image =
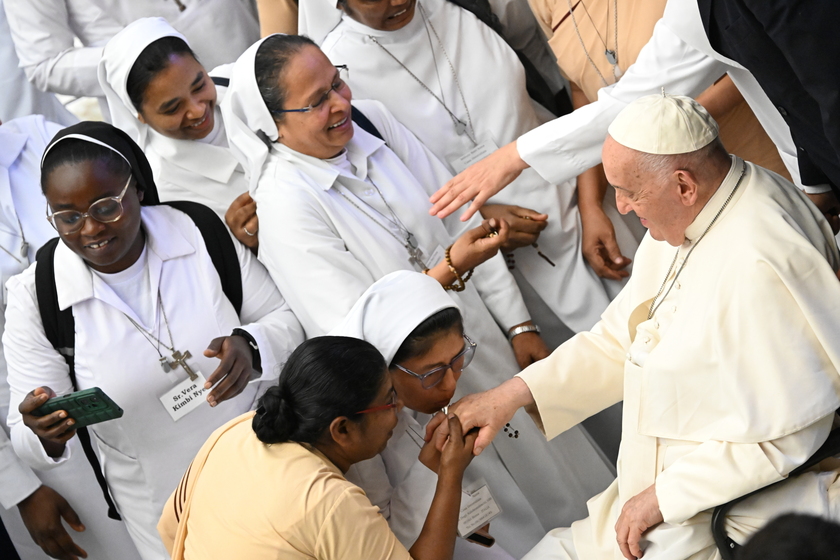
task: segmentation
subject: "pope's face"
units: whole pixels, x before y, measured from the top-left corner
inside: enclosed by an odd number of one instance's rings
[[[602,155],[603,164],[606,177],[615,190],[617,208],[623,215],[633,210],[654,239],[678,246],[684,242],[686,229],[693,219],[680,197],[680,183],[672,176],[664,180],[659,176],[644,169],[639,160],[639,152],[621,145],[608,136],[604,144]]]
[[[391,371],[391,377],[395,388],[405,406],[422,413],[433,414],[449,404],[453,397],[462,371],[454,372],[451,368],[447,369],[442,380],[434,386],[428,389],[423,387],[421,380],[395,367]],[[403,361],[399,365],[411,371],[421,375],[433,369],[449,364],[465,347],[465,341],[460,329],[456,328],[436,335],[432,340],[429,350],[422,354]]]
[[[198,61],[189,54],[172,54],[169,58],[169,65],[155,75],[146,88],[143,95],[143,102],[138,118],[160,134],[174,139],[195,140],[205,138],[214,128],[214,110],[216,103],[216,90],[212,80]]]
[[[292,56],[281,76],[279,86],[287,92],[283,109],[297,109],[312,106],[311,111],[283,113],[282,121],[278,123],[279,142],[303,154],[322,159],[326,159],[338,155],[352,138],[354,132],[351,117],[351,90],[341,78],[339,71],[327,58],[318,47],[308,45]]]
[[[61,233],[62,241],[93,269],[105,273],[114,273],[124,270],[136,262],[142,253],[144,238],[141,231],[141,220],[140,203],[143,194],[136,190],[133,177],[122,199],[122,214],[119,219],[110,223],[103,223],[91,217],[84,218],[80,229],[71,233]],[[92,204],[107,197],[118,197],[125,187],[127,176],[115,174],[101,159],[63,165],[56,168],[45,178],[45,196],[52,211],[73,210],[83,213],[88,212]]]
[[[387,31],[392,31],[402,28],[412,20],[415,12],[416,0],[345,0],[337,5],[353,19],[373,29]]]

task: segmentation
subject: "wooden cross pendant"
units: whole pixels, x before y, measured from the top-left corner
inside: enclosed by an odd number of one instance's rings
[[[191,381],[194,381],[198,379],[197,375],[189,366],[186,361],[188,358],[192,357],[188,350],[182,354],[181,352],[176,350],[172,355],[173,360],[170,364],[173,369],[181,366],[188,375]]]

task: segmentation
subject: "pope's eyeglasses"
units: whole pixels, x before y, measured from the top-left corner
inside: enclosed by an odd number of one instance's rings
[[[114,197],[106,197],[98,200],[91,204],[86,212],[82,213],[74,210],[63,210],[50,214],[51,207],[47,203],[47,214],[46,218],[58,233],[65,235],[75,233],[82,229],[85,219],[89,217],[101,223],[112,223],[117,221],[123,216],[123,207],[122,202],[131,181],[132,176],[130,173],[126,183],[119,195]]]
[[[298,109],[285,109],[274,112],[279,113],[286,113],[290,112],[307,113],[319,108],[326,102],[333,91],[337,92],[345,88],[347,84],[341,77],[342,72],[348,72],[348,67],[345,65],[336,65],[336,73],[335,78],[329,89],[315,102],[306,107]]]
[[[422,374],[416,373],[398,364],[395,367],[408,374],[421,380],[421,386],[425,389],[429,389],[437,385],[444,379],[446,372],[451,368],[454,374],[461,373],[471,362],[475,354],[477,343],[471,340],[468,335],[464,334],[465,346],[463,350],[456,355],[450,363],[433,369]]]

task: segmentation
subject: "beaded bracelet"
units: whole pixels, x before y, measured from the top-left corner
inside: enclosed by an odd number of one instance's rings
[[[461,292],[464,291],[466,282],[473,276],[474,269],[469,270],[466,275],[462,278],[453,265],[451,260],[450,251],[453,248],[451,244],[445,251],[445,261],[449,269],[456,279],[453,283],[443,286],[445,290],[449,290],[457,292]]]

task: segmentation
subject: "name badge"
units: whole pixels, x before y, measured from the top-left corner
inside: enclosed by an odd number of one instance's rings
[[[502,510],[492,495],[488,486],[481,478],[471,490],[462,490],[461,502],[458,526],[458,535],[465,538],[487,524],[501,514]]]
[[[207,404],[205,393],[209,390],[204,388],[205,378],[199,370],[193,370],[198,377],[193,381],[189,377],[175,386],[160,397],[160,401],[174,421],[177,421],[191,412],[203,404]]]
[[[477,146],[460,157],[451,159],[449,162],[457,175],[462,172],[469,166],[483,159],[498,149],[498,147],[492,139],[488,139]]]

